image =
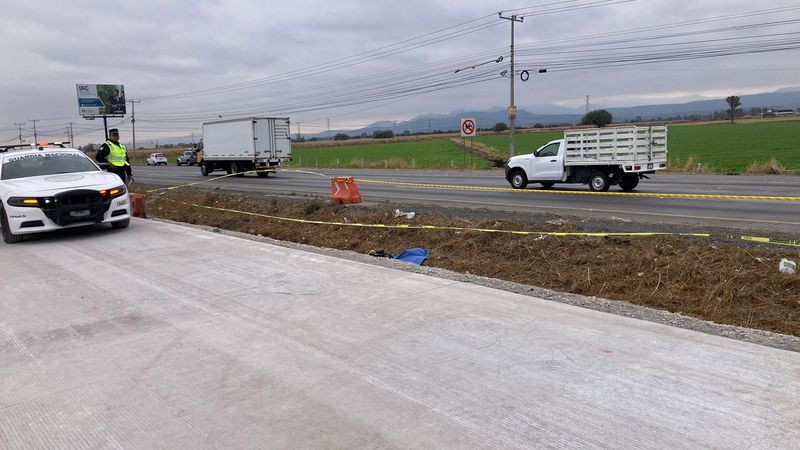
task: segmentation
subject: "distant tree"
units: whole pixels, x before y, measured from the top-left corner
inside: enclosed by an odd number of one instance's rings
[[[394,138],[395,136],[393,131],[391,130],[376,130],[373,134],[373,138],[377,139],[381,139]]]
[[[535,123],[533,126],[533,128],[540,129],[540,128],[544,128],[544,125],[540,123]]]
[[[590,111],[584,115],[581,121],[581,125],[594,125],[601,128],[611,123],[613,119],[611,113],[604,109]]]
[[[84,145],[83,148],[81,150],[86,153],[96,151],[95,145],[91,143]]]
[[[338,141],[351,139],[350,138],[350,136],[344,133],[337,133],[333,138],[334,141]]]
[[[741,101],[740,97],[736,96],[730,96],[725,99],[729,106],[729,111],[730,119],[731,123],[734,123],[734,118],[737,108],[741,105]]]
[[[503,122],[497,122],[492,128],[492,130],[496,132],[500,132],[508,130],[508,126]]]
[[[367,138],[369,136],[366,132],[362,132],[360,136],[362,138]]]

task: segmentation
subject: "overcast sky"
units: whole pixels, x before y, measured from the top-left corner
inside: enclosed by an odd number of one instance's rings
[[[236,0],[153,1],[13,0],[4,3],[0,22],[0,60],[4,66],[0,84],[0,143],[14,143],[17,134],[15,122],[25,122],[23,134],[30,137],[34,118],[41,138],[62,139],[68,123],[74,121],[78,144],[102,141],[102,120],[87,121],[78,116],[75,83],[125,84],[127,99],[143,98],[136,108],[138,139],[199,133],[203,120],[265,113],[290,116],[293,123],[302,122],[303,132],[320,132],[327,128],[353,128],[377,120],[407,120],[419,114],[508,106],[509,81],[498,74],[507,67],[510,23],[496,18],[496,11],[518,9],[529,16],[515,26],[520,64],[531,69],[566,58],[575,65],[592,57],[574,44],[560,53],[532,55],[536,50],[579,36],[593,35],[799,4],[797,0],[750,1],[746,0],[641,0],[555,13],[552,9],[594,3],[598,0],[480,1],[467,0],[343,1],[298,0],[283,2]],[[545,110],[545,104],[581,108],[588,94],[593,107],[623,106],[762,92],[800,84],[800,51],[796,50],[618,67],[598,67],[533,74],[527,83],[516,82],[516,104]],[[668,47],[623,48],[643,44],[659,44],[678,40],[735,43],[749,36],[779,33],[795,40],[800,29],[797,23],[675,38],[671,41],[637,40],[643,36],[706,30],[728,26],[800,19],[800,9],[771,14],[672,28],[635,35],[622,35],[626,42],[610,45],[595,55],[603,57],[660,50]],[[392,84],[419,78],[415,85],[446,86],[441,80],[466,80],[481,73],[491,77],[479,83],[427,93],[390,91]],[[340,66],[319,66],[374,49],[384,49],[371,60],[347,60]],[[454,73],[457,69],[503,56],[505,60]],[[130,139],[130,104],[127,121],[120,125],[124,142]],[[425,35],[401,49],[387,46]],[[371,86],[383,86],[370,94],[359,90]],[[325,109],[334,101],[344,106]],[[191,95],[162,98],[183,92]],[[260,83],[235,85],[261,79]],[[457,28],[429,34],[453,26]]]

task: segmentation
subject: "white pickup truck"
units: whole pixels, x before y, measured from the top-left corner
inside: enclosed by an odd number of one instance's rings
[[[613,185],[619,185],[623,191],[631,191],[637,187],[640,179],[661,170],[665,170],[667,165],[667,126],[627,127],[571,130],[565,131],[563,139],[551,141],[530,154],[516,156],[509,159],[505,166],[505,176],[513,188],[523,189],[530,183],[539,183],[548,189],[557,183],[576,183],[589,184],[591,191],[605,192]]]

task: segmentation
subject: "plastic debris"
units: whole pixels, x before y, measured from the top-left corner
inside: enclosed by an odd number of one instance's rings
[[[429,253],[427,250],[419,248],[411,248],[403,251],[399,254],[393,257],[395,259],[420,265],[422,265],[429,255]]]
[[[396,208],[395,213],[395,217],[405,217],[405,218],[410,220],[415,218],[415,212],[403,212]]]
[[[779,266],[779,271],[782,273],[792,275],[796,273],[797,268],[797,264],[793,261],[784,258],[780,261]]]

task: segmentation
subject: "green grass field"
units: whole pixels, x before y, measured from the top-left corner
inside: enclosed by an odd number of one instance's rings
[[[466,168],[484,169],[491,166],[490,162],[475,155],[465,152],[459,147],[445,139],[432,140],[330,147],[302,148],[294,148],[291,166],[330,168],[334,167],[367,168]]]
[[[786,168],[792,170],[800,170],[800,121],[778,122],[673,126],[669,127],[668,142],[670,161],[678,165],[693,156],[696,161],[718,172],[741,172],[754,162],[765,162],[773,157]]]
[[[767,162],[773,157],[789,170],[800,170],[800,121],[792,122],[772,122],[698,125],[673,125],[669,127],[668,141],[669,157],[672,166],[682,166],[690,156],[707,168],[717,172],[743,172],[752,162]],[[550,133],[525,133],[516,135],[516,154],[529,153],[549,141],[563,137],[563,132]],[[479,136],[477,141],[507,153],[509,140],[507,135]]]

